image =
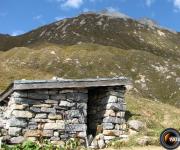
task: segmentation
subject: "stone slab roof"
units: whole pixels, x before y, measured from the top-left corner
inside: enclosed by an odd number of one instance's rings
[[[131,81],[127,78],[123,77],[120,77],[116,78],[106,78],[88,79],[65,79],[47,80],[16,80],[12,83],[9,86],[4,92],[0,94],[0,101],[3,101],[7,99],[7,97],[9,97],[13,91],[22,90],[41,89],[54,89],[73,88],[84,88],[97,87],[116,86],[127,85],[131,84]]]

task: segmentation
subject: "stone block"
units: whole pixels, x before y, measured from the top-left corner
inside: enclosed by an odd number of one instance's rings
[[[103,119],[103,123],[111,123],[122,124],[126,121],[122,118],[112,117],[106,117]]]
[[[55,100],[66,100],[66,94],[59,94],[57,95],[52,95],[51,94],[50,99]]]
[[[66,113],[68,118],[70,119],[74,118],[78,118],[82,116],[82,114],[78,111],[80,110],[68,110]]]
[[[121,111],[126,110],[125,106],[127,105],[123,105],[118,103],[109,103],[106,105],[106,109],[117,111]]]
[[[42,131],[40,130],[27,130],[24,135],[26,137],[38,137],[42,136]]]
[[[82,102],[87,102],[88,98],[88,95],[84,93],[67,93],[66,97],[67,96],[66,98],[74,101],[79,102],[79,101]]]
[[[34,100],[26,98],[14,98],[15,103],[18,104],[26,104],[30,105],[37,104],[41,104],[41,101],[37,100]]]
[[[49,130],[64,130],[65,128],[65,123],[63,122],[61,123],[45,123],[44,128],[44,129]]]
[[[110,103],[117,103],[118,99],[117,96],[109,95],[111,96],[107,97],[107,102]]]
[[[16,117],[19,118],[33,118],[34,116],[34,114],[32,112],[28,111],[14,110],[12,114]]]
[[[60,102],[57,100],[53,100],[49,99],[44,101],[46,102],[44,103],[49,104],[58,104]]]
[[[54,120],[46,119],[39,119],[33,118],[29,121],[40,123],[54,123],[55,121]]]
[[[77,103],[77,107],[78,109],[87,110],[87,103]]]
[[[72,93],[77,92],[77,90],[71,89],[62,89],[64,90],[60,90],[59,93],[66,93],[64,94],[68,93]]]
[[[14,137],[10,139],[10,143],[13,144],[18,144],[22,143],[26,140],[25,137],[21,136],[17,136],[19,137]]]
[[[39,104],[37,105],[33,105],[33,107],[40,107],[41,108],[42,107],[49,108],[53,106],[49,104]]]
[[[28,92],[28,98],[31,99],[41,100],[45,100],[49,99],[49,95],[47,94],[45,94],[41,93],[43,94],[39,93],[34,92],[36,93],[34,93]]]
[[[11,108],[14,110],[23,110],[27,108],[29,106],[27,104],[23,104],[21,105],[17,104],[13,104],[12,106],[11,104]]]
[[[77,132],[77,137],[82,138],[88,137],[87,136],[86,132],[79,132],[78,134]]]
[[[115,110],[105,110],[103,113],[105,114],[102,116],[106,117],[110,117],[109,116],[115,117],[116,115],[114,111]]]
[[[27,127],[27,123],[26,120],[22,119],[11,118],[10,120],[9,118],[7,125],[8,123],[10,127],[24,127],[22,128]]]
[[[48,115],[48,119],[55,120],[62,120],[63,118],[61,114],[55,114],[51,113]]]
[[[47,119],[47,114],[46,113],[42,113],[40,114],[36,114],[35,118],[38,119]]]
[[[43,135],[42,133],[43,137],[52,137],[54,134],[53,130],[43,130]]]
[[[19,134],[20,134],[22,129],[17,127],[10,127],[8,131],[8,134],[12,136],[19,136]]]
[[[56,90],[52,89],[54,90],[49,90],[48,93],[50,95],[55,95],[59,93],[59,90]]]
[[[28,129],[32,129],[30,130],[34,129],[37,129],[38,127],[38,126],[37,122],[29,122],[28,125]]]
[[[122,119],[125,115],[125,111],[119,111],[121,112],[117,112],[116,115],[118,117],[122,117]]]
[[[29,130],[25,132],[24,136],[27,137],[42,137],[40,136],[47,137],[52,137],[53,135],[53,130],[42,130],[44,131],[40,130]]]
[[[66,125],[65,130],[66,131],[77,132],[86,131],[87,129],[87,125],[85,124],[68,124],[70,125]]]
[[[71,107],[75,106],[75,103],[71,103],[67,101],[60,101],[60,102],[59,106],[62,107]]]
[[[16,91],[14,92],[13,92],[12,96],[18,98],[16,97],[27,98],[28,96],[28,95],[27,91]]]
[[[43,107],[41,108],[41,112],[50,113],[56,113],[56,109],[55,108],[51,108]]]
[[[105,130],[109,130],[114,128],[114,124],[110,123],[103,123],[103,129]]]
[[[35,107],[30,107],[30,110],[36,113],[40,113],[41,112],[41,108]]]

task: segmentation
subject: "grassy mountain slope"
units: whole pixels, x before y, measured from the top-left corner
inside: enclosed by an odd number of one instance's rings
[[[104,46],[96,44],[88,43],[83,43],[70,46],[60,46],[55,44],[43,43],[34,45],[34,46],[30,48],[22,47],[17,47],[10,50],[4,52],[0,52],[0,68],[2,68],[0,71],[0,89],[2,90],[12,81],[16,79],[47,79],[51,78],[55,76],[66,78],[78,78],[105,77],[126,76],[133,79],[134,85],[134,91],[140,95],[146,97],[172,104],[180,107],[179,96],[180,98],[179,85],[178,81],[180,74],[180,62],[175,59],[168,59],[164,57],[158,56],[149,52],[138,50],[130,49],[132,50],[126,50],[109,46]]]

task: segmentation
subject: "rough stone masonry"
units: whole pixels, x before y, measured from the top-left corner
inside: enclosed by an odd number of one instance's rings
[[[56,144],[62,143],[70,138],[78,138],[82,144],[88,145],[94,148],[102,148],[111,140],[118,137],[123,137],[126,128],[125,121],[125,116],[126,104],[124,100],[125,85],[130,84],[129,80],[123,77],[110,79],[108,78],[97,79],[65,80],[52,80],[30,81],[26,80],[16,81],[10,85],[8,89],[0,95],[0,100],[1,104],[0,111],[0,135],[3,140],[9,143],[14,144],[21,143],[26,140],[31,140],[35,141],[43,139],[47,139]]]

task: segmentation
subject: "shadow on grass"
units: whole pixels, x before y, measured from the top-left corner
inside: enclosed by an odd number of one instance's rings
[[[141,116],[141,114],[139,114],[133,113],[128,110],[125,112],[125,120],[128,121],[131,117],[136,116]]]

